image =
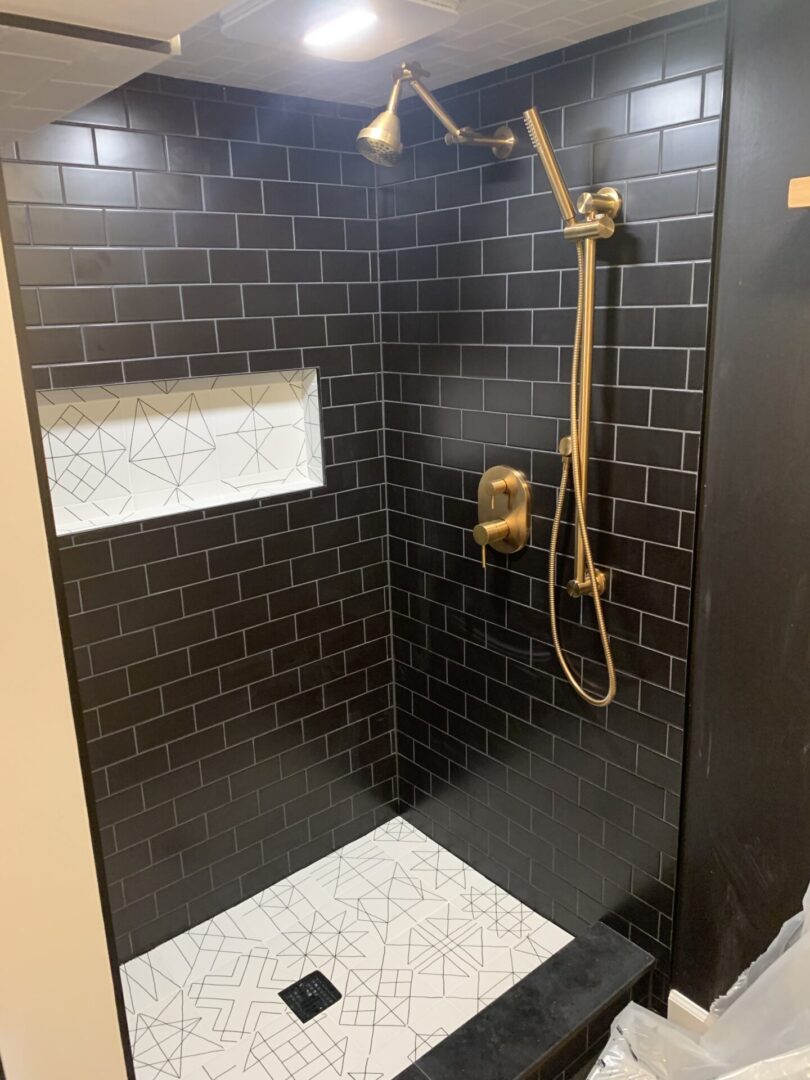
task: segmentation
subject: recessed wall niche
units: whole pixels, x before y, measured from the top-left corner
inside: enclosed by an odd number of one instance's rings
[[[296,491],[323,484],[317,372],[313,369],[290,371],[40,391],[37,396],[56,531],[61,535],[127,522]]]

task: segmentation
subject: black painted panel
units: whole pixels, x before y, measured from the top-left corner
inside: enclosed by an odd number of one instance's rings
[[[806,62],[810,31],[804,0],[777,0],[765,8],[756,0],[738,0],[732,7],[733,61],[724,159],[708,386],[708,423],[703,459],[694,624],[692,629],[690,701],[675,976],[676,987],[704,1005],[726,988],[769,942],[784,918],[799,909],[810,872],[810,759],[807,752],[810,693],[807,646],[810,629],[810,601],[805,570],[810,509],[806,478],[810,462],[810,370],[806,361],[810,324],[809,211],[785,206],[789,178],[808,174],[806,103],[810,89]],[[684,50],[677,42],[670,61],[684,67]],[[739,228],[742,215],[751,216],[746,228]]]

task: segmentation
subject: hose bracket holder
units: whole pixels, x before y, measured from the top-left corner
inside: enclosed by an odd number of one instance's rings
[[[593,588],[590,575],[586,575],[585,579],[581,581],[574,578],[569,581],[566,586],[566,590],[569,595],[576,598],[592,594]],[[597,568],[595,569],[596,578],[596,585],[597,591],[600,596],[604,593],[607,583],[607,576],[605,572]]]

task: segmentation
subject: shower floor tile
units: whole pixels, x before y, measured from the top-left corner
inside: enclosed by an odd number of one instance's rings
[[[570,935],[532,911],[403,820],[398,818],[211,920],[125,964],[121,971],[137,1080],[390,1080],[572,939]],[[322,971],[343,997],[311,1021],[302,1024],[280,999],[279,992],[312,971]]]

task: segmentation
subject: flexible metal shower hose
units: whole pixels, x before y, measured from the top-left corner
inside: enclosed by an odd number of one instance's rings
[[[551,533],[549,556],[549,609],[552,640],[558,660],[568,680],[578,695],[593,706],[604,707],[612,701],[616,692],[616,673],[599,592],[596,586],[596,573],[586,526],[581,477],[581,451],[579,439],[578,406],[578,388],[584,314],[585,286],[584,248],[582,241],[576,244],[578,268],[578,288],[576,324],[573,347],[570,405],[571,425],[571,454],[563,456],[562,473]],[[608,687],[604,696],[600,697],[590,693],[577,680],[564,654],[559,637],[555,593],[559,531],[566,498],[569,475],[573,471],[576,528],[582,543],[589,577],[592,584],[591,594],[608,675]]]

